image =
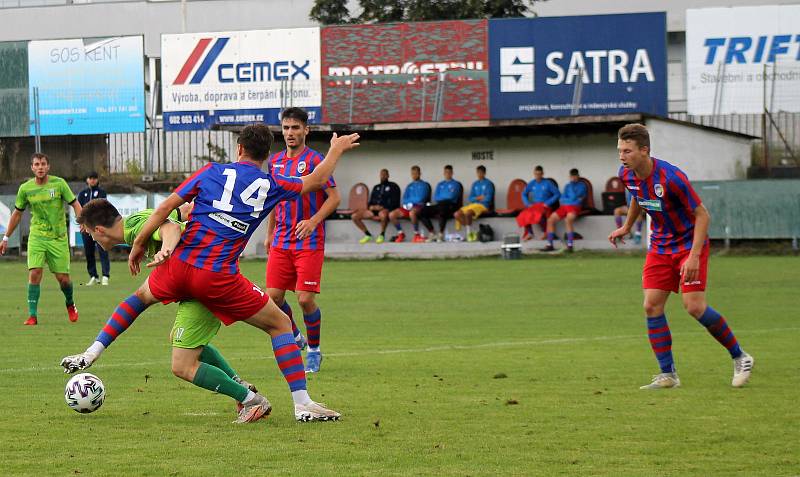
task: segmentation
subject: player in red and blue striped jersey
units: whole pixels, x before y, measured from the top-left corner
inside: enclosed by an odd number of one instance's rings
[[[306,388],[305,372],[299,348],[295,342],[288,317],[256,286],[239,272],[238,259],[246,241],[279,201],[292,199],[302,194],[323,189],[343,153],[359,145],[357,134],[339,137],[334,133],[328,154],[313,173],[301,178],[272,175],[261,170],[268,157],[273,135],[265,124],[245,126],[238,139],[238,162],[231,164],[210,164],[189,178],[154,211],[139,231],[129,255],[129,267],[133,275],[138,273],[148,240],[173,210],[194,198],[194,206],[189,223],[174,251],[161,249],[157,267],[132,297],[135,307],[120,305],[129,314],[121,332],[149,306],[159,301],[166,303],[195,299],[201,303],[226,325],[241,320],[270,334],[276,361],[288,384],[295,404],[295,418],[300,421],[339,419],[339,414],[311,400]],[[74,370],[87,368],[102,352],[103,344],[96,341],[85,353],[65,358],[61,364]],[[267,415],[271,406],[264,396],[257,395],[253,402],[243,402],[244,408],[239,415]],[[248,411],[249,407],[260,407],[267,412],[253,414]]]
[[[664,312],[665,305],[671,291],[677,293],[680,286],[685,310],[706,328],[713,337],[729,351],[734,363],[733,387],[740,387],[748,382],[754,359],[743,351],[725,319],[706,303],[705,294],[709,248],[708,231],[710,216],[685,174],[676,166],[650,156],[650,137],[645,125],[629,124],[620,129],[618,135],[618,147],[620,162],[619,177],[633,196],[625,224],[608,235],[610,241],[615,247],[617,239],[623,242],[643,209],[652,219],[650,245],[643,272],[644,306],[646,312],[649,338],[661,370],[644,389],[661,389],[681,386],[675,369],[671,346],[671,333]]]
[[[306,357],[306,372],[319,372],[322,356],[320,349],[321,313],[315,299],[320,290],[325,240],[325,219],[336,210],[340,202],[340,196],[334,180],[331,176],[322,190],[309,193],[288,201],[280,202],[269,216],[265,247],[269,252],[266,273],[267,294],[291,318],[294,337],[301,349],[305,347],[306,341],[293,320],[291,308],[284,297],[287,290],[295,292],[303,314],[309,348]],[[306,138],[309,132],[307,112],[299,108],[293,107],[283,111],[281,117],[282,132],[287,149],[270,156],[269,163],[271,172],[294,177],[302,177],[311,174],[323,160],[323,155],[306,146]]]

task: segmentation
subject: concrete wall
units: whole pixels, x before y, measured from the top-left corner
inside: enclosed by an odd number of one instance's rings
[[[608,179],[616,174],[619,166],[616,148],[616,125],[603,131],[580,133],[540,134],[476,136],[470,139],[458,137],[447,137],[445,131],[438,139],[404,139],[371,141],[368,133],[364,133],[361,147],[344,158],[335,176],[344,198],[344,208],[350,188],[357,182],[365,182],[370,188],[378,182],[378,172],[382,167],[389,170],[391,179],[404,188],[410,181],[409,168],[416,163],[421,167],[423,176],[433,187],[442,177],[443,165],[453,164],[456,179],[462,182],[466,192],[475,178],[475,167],[480,164],[487,166],[487,175],[496,185],[496,208],[506,207],[506,197],[508,184],[515,178],[531,180],[534,165],[542,165],[546,176],[554,178],[562,189],[568,179],[568,170],[575,167],[593,183],[596,207],[602,208],[601,194]],[[724,180],[744,178],[750,159],[750,141],[742,137],[663,120],[648,120],[647,124],[651,129],[653,154],[682,168],[692,180]],[[494,160],[472,161],[472,152],[492,151]],[[328,147],[320,142],[311,145],[324,153]]]

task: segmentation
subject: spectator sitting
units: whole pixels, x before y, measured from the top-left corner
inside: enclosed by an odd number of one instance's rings
[[[527,206],[516,218],[518,225],[524,229],[522,239],[527,241],[533,239],[533,232],[532,225],[538,224],[545,228],[545,221],[552,211],[552,206],[559,200],[560,194],[556,186],[550,181],[544,178],[543,170],[542,166],[537,165],[534,170],[534,179],[528,183],[522,194],[523,203]]]
[[[574,168],[569,171],[570,177],[570,181],[564,187],[564,191],[560,198],[560,207],[550,215],[547,221],[547,245],[542,251],[554,251],[553,242],[555,238],[555,229],[556,225],[560,220],[565,219],[567,234],[567,250],[571,252],[573,250],[574,238],[574,222],[578,215],[582,209],[582,205],[587,195],[588,191],[587,186],[580,179],[579,170]]]
[[[460,182],[453,179],[453,167],[450,165],[446,165],[443,172],[444,180],[439,182],[436,187],[433,199],[435,203],[427,206],[423,209],[420,218],[430,235],[428,241],[436,241],[438,242],[443,240],[447,220],[458,210],[463,194],[463,187]],[[433,225],[430,219],[438,214],[439,220],[439,231],[438,235],[434,233]]]
[[[615,224],[617,224],[617,228],[621,228],[629,210],[629,205],[623,205],[614,209]],[[645,215],[644,211],[642,211],[635,224],[635,230],[633,236],[635,244],[640,244],[642,239],[642,233],[641,233]],[[626,190],[626,204],[630,204],[631,198],[630,192]]]
[[[424,242],[424,238],[419,231],[419,217],[422,210],[430,200],[431,196],[431,185],[421,179],[421,171],[419,166],[416,165],[411,168],[411,174],[412,182],[407,185],[402,198],[402,206],[391,211],[389,215],[390,220],[398,232],[397,236],[391,240],[398,243],[405,241],[405,235],[399,222],[399,218],[410,218],[414,231],[413,243]]]
[[[352,219],[355,224],[365,235],[358,242],[364,244],[372,240],[371,234],[362,221],[367,219],[380,222],[381,226],[381,231],[375,242],[379,244],[384,242],[385,231],[389,220],[389,212],[400,206],[400,188],[396,183],[389,181],[389,173],[387,169],[380,170],[380,183],[373,187],[368,204],[368,210],[356,210],[352,215]]]
[[[109,285],[110,269],[110,265],[108,252],[101,247],[97,247],[97,251],[99,255],[101,263],[102,279],[98,276],[95,257],[95,242],[90,234],[85,232],[81,232],[87,267],[87,271],[90,277],[89,281],[84,285],[91,286],[98,284],[105,285]],[[107,197],[106,191],[99,187],[99,181],[97,172],[92,171],[87,174],[86,181],[88,187],[80,192],[77,197],[78,201],[82,207],[92,200]]]
[[[459,230],[462,222],[466,229],[466,241],[471,242],[478,240],[478,233],[471,230],[471,226],[473,221],[492,209],[494,201],[495,188],[493,183],[488,179],[486,179],[486,167],[480,164],[476,169],[477,180],[472,184],[470,194],[468,198],[468,204],[456,211],[454,217],[456,221],[456,230]]]

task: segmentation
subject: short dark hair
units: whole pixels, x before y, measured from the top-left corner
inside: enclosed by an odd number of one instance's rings
[[[444,166],[444,169],[447,170],[453,171],[453,166],[448,164]]]
[[[413,171],[415,170],[417,171],[421,171],[420,167],[417,165],[415,165],[411,167],[412,172]]]
[[[650,139],[648,130],[644,125],[637,123],[632,123],[626,125],[619,129],[618,134],[618,139],[623,140],[631,140],[637,143],[638,147],[646,147],[650,148]]]
[[[76,219],[79,224],[92,228],[98,226],[111,227],[121,216],[118,210],[107,199],[99,198],[90,201],[82,207],[81,213]]]
[[[243,128],[237,140],[237,144],[242,145],[247,155],[252,159],[259,161],[263,161],[267,159],[274,140],[273,135],[268,126],[264,124],[251,124]]]
[[[541,165],[537,165],[534,169],[534,171],[539,172],[543,172],[543,167]]]
[[[32,154],[31,159],[31,164],[32,164],[34,160],[38,159],[43,160],[49,164],[49,157],[45,154],[40,152],[36,152]]]
[[[291,107],[284,110],[281,114],[281,120],[286,119],[295,119],[299,121],[304,125],[308,125],[308,113],[301,108],[295,107]]]
[[[97,178],[99,177],[97,172],[95,171],[91,171],[87,174],[86,178]]]
[[[573,168],[569,171],[569,175],[572,176],[579,176],[579,172],[577,168]]]
[[[486,167],[484,165],[480,165],[476,167],[476,170],[483,171],[481,172],[486,173]]]

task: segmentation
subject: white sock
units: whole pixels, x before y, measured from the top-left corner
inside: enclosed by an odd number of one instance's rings
[[[85,353],[92,356],[95,360],[100,356],[105,349],[105,346],[100,341],[95,341],[87,349]]]
[[[242,403],[242,404],[247,405],[251,404],[255,398],[257,396],[256,395],[253,391],[249,390],[247,395]]]
[[[291,392],[293,401],[296,406],[298,404],[303,405],[307,405],[313,402],[308,394],[307,390],[300,390]]]
[[[309,346],[308,349],[308,353],[316,353],[320,352],[320,347],[316,347],[316,348]]]

